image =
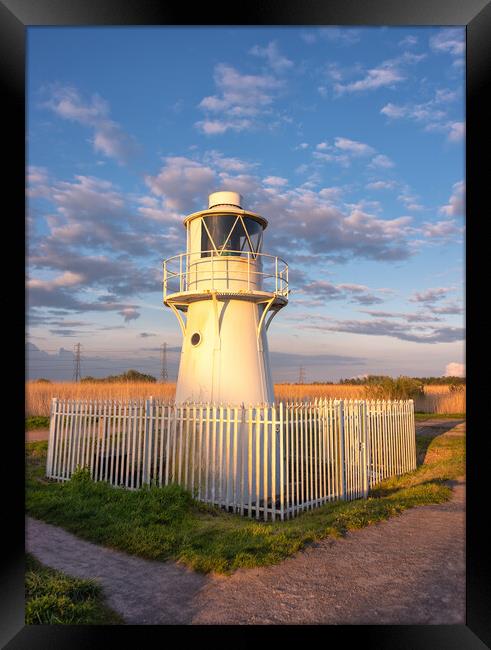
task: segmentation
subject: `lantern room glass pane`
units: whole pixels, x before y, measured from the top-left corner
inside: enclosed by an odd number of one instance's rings
[[[243,220],[248,234],[252,244],[252,252],[260,252],[261,238],[262,233],[263,229],[262,225],[254,219],[248,217],[244,217]],[[246,249],[250,248],[248,245]]]
[[[245,217],[242,222],[236,215],[207,215],[203,220],[201,245],[202,257],[210,256],[212,251],[216,251],[221,255],[239,256],[247,254],[248,252],[258,252],[261,242],[262,226],[255,220]],[[250,240],[252,244],[252,251],[249,241]],[[244,228],[244,224],[247,230],[247,234]]]
[[[202,236],[201,251],[220,251],[226,242],[225,251],[238,251],[240,244],[238,231],[234,228],[231,234],[231,231],[237,219],[235,215],[210,215],[202,218],[206,225],[202,227]],[[208,256],[211,254],[203,252],[201,256]],[[209,232],[208,236],[207,228]]]

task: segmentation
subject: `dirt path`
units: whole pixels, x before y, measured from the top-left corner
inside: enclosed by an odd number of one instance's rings
[[[193,623],[223,623],[291,624],[310,623],[339,624],[463,624],[465,620],[464,487],[461,482],[456,486],[454,499],[449,503],[415,508],[387,521],[350,533],[342,540],[325,540],[277,566],[256,570],[239,570],[231,578],[218,578],[206,585],[199,595],[197,611]]]
[[[328,624],[464,624],[465,617],[465,483],[460,481],[455,484],[453,499],[447,503],[413,508],[391,519],[351,533],[339,540],[326,539],[276,566],[238,571],[230,577],[198,575],[172,563],[149,562],[82,541],[62,530],[34,520],[28,520],[27,548],[46,564],[76,576],[97,578],[104,587],[109,604],[130,623],[261,624],[323,623]],[[463,435],[461,426],[444,435]],[[426,430],[425,435],[432,436],[444,432],[437,427],[438,432]],[[456,424],[446,420],[446,430]]]
[[[191,623],[194,615],[193,596],[200,590],[207,580],[205,576],[186,569],[171,562],[166,563],[149,561],[94,544],[80,539],[62,529],[28,517],[26,523],[26,550],[36,556],[42,563],[76,577],[96,579],[103,587],[109,606],[119,613],[128,624],[182,624]]]
[[[49,429],[38,429],[34,430],[30,430],[25,432],[25,442],[44,441],[49,439]]]

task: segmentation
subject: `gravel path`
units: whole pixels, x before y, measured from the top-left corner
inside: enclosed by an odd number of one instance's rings
[[[28,517],[26,523],[26,550],[36,556],[42,563],[76,577],[96,579],[103,587],[109,606],[119,613],[128,624],[184,624],[192,622],[195,611],[192,600],[194,595],[202,588],[207,581],[206,577],[171,562],[165,563],[145,560],[82,540],[60,528]]]
[[[110,606],[119,612],[128,623],[149,624],[178,623],[211,624],[287,624],[310,623],[341,624],[465,624],[465,484],[462,480],[455,483],[453,499],[447,503],[414,508],[388,520],[350,533],[340,540],[326,539],[276,566],[257,569],[241,569],[229,577],[200,575],[172,563],[150,562],[83,541],[60,529],[32,519],[27,523],[27,549],[46,564],[75,576],[96,578],[103,586]],[[445,425],[432,425],[424,433],[430,436],[438,435],[456,424],[446,421]],[[444,435],[462,435],[464,428],[460,425]]]

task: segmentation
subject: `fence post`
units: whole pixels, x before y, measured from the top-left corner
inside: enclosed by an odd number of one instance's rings
[[[152,452],[153,413],[153,398],[152,396],[146,400],[145,407],[145,418],[144,441],[144,446],[142,480],[142,484],[150,484],[150,471]]]
[[[46,476],[51,477],[53,473],[53,453],[55,441],[55,435],[57,414],[57,398],[53,397],[51,401],[50,412],[50,427],[48,449],[46,469]]]
[[[339,403],[340,432],[340,443],[341,485],[341,499],[345,501],[347,497],[346,492],[346,474],[345,451],[345,437],[344,414],[344,400],[340,400]]]
[[[416,437],[414,417],[414,402],[411,398],[410,402],[409,413],[409,420],[411,432],[412,454],[412,470],[415,470],[417,467],[417,460],[416,441]]]
[[[280,484],[280,517],[283,522],[284,519],[284,474],[285,464],[287,461],[284,456],[284,424],[283,403],[284,402],[280,401],[279,406],[279,449],[280,447],[279,456]],[[273,503],[273,509],[275,507]]]
[[[368,438],[367,415],[367,406],[364,400],[361,405],[362,407],[362,448],[363,452],[362,456],[363,468],[363,488],[364,498],[368,498],[369,484],[368,474],[370,459],[370,444]]]

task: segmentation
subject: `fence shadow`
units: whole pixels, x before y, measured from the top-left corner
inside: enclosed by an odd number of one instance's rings
[[[378,486],[374,486],[369,493],[369,497],[376,498],[387,497],[401,490],[401,487],[399,486],[387,488]],[[435,478],[434,479],[426,480],[417,484],[421,486],[438,484],[447,485],[450,482],[443,479]]]
[[[444,434],[465,421],[464,419],[457,419],[444,422],[435,423],[429,422],[416,425],[416,462],[417,468],[425,463],[428,448],[433,439],[438,436]]]

